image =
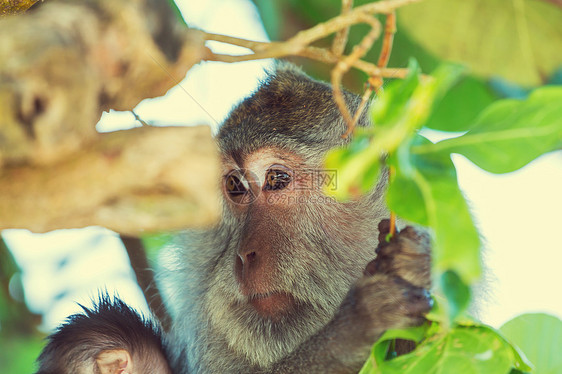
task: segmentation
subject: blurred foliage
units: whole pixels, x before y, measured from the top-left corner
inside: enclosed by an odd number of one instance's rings
[[[158,255],[159,252],[165,247],[172,244],[177,234],[169,232],[165,232],[161,233],[153,234],[148,234],[141,237],[142,243],[146,251],[147,257],[149,262],[151,266],[156,267]]]
[[[274,29],[266,26],[266,30],[272,40],[286,39],[294,35],[299,31],[338,15],[341,8],[341,0],[253,0],[260,11],[260,15],[266,19],[273,19],[278,26]],[[407,66],[411,57],[416,59],[424,72],[430,72],[439,65],[439,60],[427,52],[421,47],[412,41],[405,32],[400,32],[401,28],[400,22],[398,22],[398,31],[395,36],[393,47],[388,66],[401,68]],[[304,66],[307,72],[319,79],[329,81],[330,66],[304,59],[291,59]],[[352,70],[344,78],[344,86],[351,91],[358,93],[362,91],[366,77],[363,73]],[[363,37],[369,30],[368,25],[361,24],[351,27],[348,45],[345,52],[348,53],[354,45],[360,42]],[[378,40],[364,58],[368,61],[377,61],[382,45],[382,40]],[[353,2],[355,7],[372,2],[367,0],[358,0]],[[326,40],[320,41],[318,45],[328,47],[331,43],[331,37]],[[380,21],[384,23],[384,16],[379,16]]]
[[[359,374],[419,374],[456,373],[513,373],[532,372],[533,366],[523,354],[494,329],[467,321],[448,330],[444,331],[442,326],[436,323],[431,323],[408,330],[388,330],[374,346],[372,352],[373,359],[366,362]],[[388,350],[394,339],[403,339],[420,343],[414,352],[389,359]],[[546,347],[545,351],[555,352],[556,347]],[[537,344],[539,337],[535,335],[532,340]]]
[[[525,354],[528,359],[533,363],[538,374],[557,374],[562,373],[562,332],[562,321],[554,316],[541,313],[534,314],[525,314],[518,316],[504,324],[500,329],[504,336],[513,343],[517,345]]]
[[[507,173],[522,167],[543,154],[562,148],[562,86],[547,86],[535,89],[525,100],[506,99],[493,102],[471,120],[452,114],[446,122],[435,122],[432,112],[437,112],[441,106],[452,104],[446,93],[459,79],[462,69],[456,65],[445,64],[435,69],[430,77],[422,79],[420,69],[415,60],[410,63],[408,77],[389,83],[371,106],[371,117],[376,126],[359,129],[348,147],[332,150],[327,154],[325,168],[338,170],[338,188],[324,191],[341,200],[357,197],[373,188],[383,167],[388,167],[390,171],[387,206],[400,217],[429,228],[432,233],[432,267],[437,295],[444,295],[428,318],[432,323],[416,338],[410,338],[420,345],[410,354],[387,360],[388,350],[393,339],[402,338],[421,330],[413,329],[388,332],[373,348],[373,357],[365,366],[363,373],[432,373],[483,372],[506,373],[510,371],[525,372],[532,370],[515,346],[511,345],[498,331],[478,323],[466,322],[465,314],[471,299],[470,287],[481,277],[480,236],[473,222],[468,205],[458,185],[456,170],[451,158],[452,152],[464,155],[481,168],[494,173]],[[441,131],[456,133],[462,130],[468,130],[464,135],[433,143],[418,134],[419,129],[432,128],[436,123]],[[528,339],[536,343],[538,325],[531,331],[518,331],[516,326],[511,331],[522,340]],[[561,346],[550,338],[540,349],[552,356]],[[549,360],[547,368],[556,367],[559,363]]]
[[[444,131],[450,131],[453,125],[457,131],[465,131],[476,118],[481,111],[495,100],[496,96],[492,92],[482,80],[469,76],[465,76],[456,83],[445,95],[442,100],[440,105],[432,112],[430,117],[427,122],[429,128]]]
[[[424,72],[430,72],[439,65],[439,60],[460,62],[468,65],[473,73],[485,79],[502,77],[510,82],[527,86],[535,86],[545,83],[562,64],[562,6],[547,1],[521,0],[506,2],[502,0],[479,1],[473,0],[426,0],[419,3],[411,4],[398,10],[398,32],[395,36],[394,46],[388,67],[405,67],[410,57],[416,58]],[[266,24],[266,30],[272,40],[285,39],[304,29],[338,15],[341,8],[341,0],[254,0]],[[361,73],[350,72],[344,82],[351,91],[360,91],[365,77]],[[351,28],[347,52],[368,32],[367,25],[357,25]],[[306,70],[327,81],[329,70],[319,64],[298,59],[306,68]],[[370,61],[377,61],[382,41],[379,40],[363,59]],[[372,2],[367,0],[358,0],[353,2],[355,7]],[[329,45],[330,39],[322,45]],[[378,18],[384,22],[384,16]]]
[[[43,337],[39,335],[28,336],[8,335],[0,334],[0,373],[21,374],[29,374],[34,373],[36,369],[35,362],[41,351],[44,345]]]
[[[527,86],[535,86],[545,83],[548,79],[562,64],[562,6],[547,1],[527,0],[508,1],[500,0],[479,1],[475,0],[429,0],[403,7],[398,13],[402,26],[415,41],[442,59],[467,64],[476,75],[486,77],[500,76],[512,82]]]
[[[19,270],[5,243],[0,236],[0,363],[0,373],[26,374],[34,372],[35,366],[35,360],[39,354],[43,345],[43,334],[37,331],[37,326],[40,322],[40,317],[32,314],[27,308],[23,301],[23,289],[20,283]],[[16,296],[16,300],[12,295]]]

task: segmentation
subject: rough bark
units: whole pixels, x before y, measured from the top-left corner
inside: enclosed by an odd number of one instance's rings
[[[34,5],[38,0],[0,0],[0,16],[16,14],[24,12]]]
[[[148,231],[160,231],[213,224],[219,213],[218,184],[219,175],[216,149],[208,126],[191,128],[180,127],[166,128],[147,127],[98,135],[98,141],[60,162],[41,166],[13,166],[0,171],[0,229],[11,228],[27,228],[35,232],[44,232],[60,228],[79,227],[98,225],[129,235],[136,235]]]
[[[210,224],[218,215],[217,189],[218,161],[209,129],[161,128],[145,128],[110,134],[98,134],[94,128],[103,111],[108,109],[131,110],[144,98],[160,96],[182,79],[189,68],[207,53],[201,33],[188,29],[164,0],[107,0],[61,1],[50,0],[21,15],[0,18],[0,229],[19,227],[41,232],[61,228],[79,227],[95,224],[128,234]]]

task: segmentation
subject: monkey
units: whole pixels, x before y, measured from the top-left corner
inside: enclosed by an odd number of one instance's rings
[[[172,374],[163,350],[163,339],[160,327],[152,321],[142,317],[118,298],[112,300],[106,292],[99,299],[92,308],[81,306],[84,313],[71,315],[64,324],[48,337],[48,343],[38,358],[39,368],[36,374],[142,374],[146,373],[159,374]]]
[[[173,374],[229,373],[357,373],[368,357],[373,343],[388,329],[420,325],[431,306],[431,247],[428,232],[408,225],[387,241],[389,213],[384,200],[387,180],[385,171],[369,193],[352,201],[339,202],[327,196],[323,190],[337,182],[337,171],[323,169],[323,160],[329,150],[347,145],[350,140],[341,138],[347,127],[333,100],[331,85],[311,78],[294,65],[279,62],[254,92],[231,111],[216,135],[222,166],[221,184],[222,220],[209,230],[186,230],[165,254],[166,261],[156,276],[173,323],[163,337],[149,333],[152,347],[162,348]],[[56,339],[52,339],[40,359],[42,365],[58,360]],[[118,317],[102,321],[99,315],[89,314],[108,330],[120,329]],[[358,110],[360,99],[355,94],[343,92],[350,111]],[[358,126],[373,126],[366,112],[359,116]],[[107,337],[112,345],[117,338],[100,329],[93,338]],[[125,345],[125,351],[135,360],[134,349]],[[86,359],[72,357],[82,364]]]
[[[216,227],[208,231],[188,233],[171,254],[173,266],[161,272],[161,281],[169,291],[167,304],[172,316],[169,357],[174,373],[356,373],[368,357],[372,344],[387,329],[420,324],[432,304],[427,291],[430,287],[430,244],[427,234],[411,227],[405,229],[390,243],[381,245],[377,262],[375,250],[379,241],[379,222],[389,215],[384,200],[386,179],[384,175],[370,193],[354,201],[340,202],[327,198],[322,189],[331,172],[322,168],[325,152],[348,143],[341,135],[348,129],[332,98],[331,85],[314,80],[293,65],[279,64],[254,93],[235,107],[220,128],[216,137],[222,161],[223,218]],[[351,111],[357,110],[361,99],[346,91],[345,99]],[[359,119],[358,126],[372,126],[366,112]]]

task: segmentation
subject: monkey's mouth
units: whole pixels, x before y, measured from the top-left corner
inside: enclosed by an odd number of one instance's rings
[[[287,293],[274,291],[275,292],[271,292],[260,294],[254,294],[249,297],[249,304],[253,306],[257,313],[264,317],[276,319],[289,312],[295,305],[295,300],[293,296]]]

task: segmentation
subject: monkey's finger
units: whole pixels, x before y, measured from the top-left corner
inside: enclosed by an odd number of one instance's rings
[[[424,249],[424,252],[428,252],[431,245],[431,239],[429,233],[425,230],[411,226],[407,226],[406,228],[402,230],[399,234],[400,238],[408,239],[418,244],[418,249]]]
[[[384,219],[380,221],[378,225],[379,235],[378,234],[379,247],[385,245],[389,244],[386,240],[386,238],[390,231],[390,220],[388,219]]]

